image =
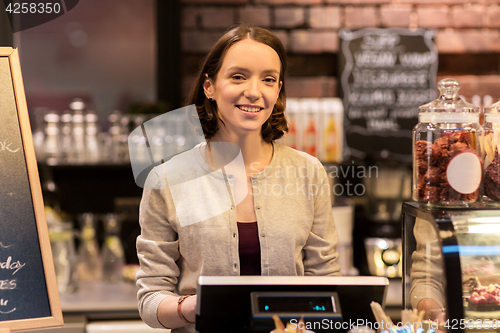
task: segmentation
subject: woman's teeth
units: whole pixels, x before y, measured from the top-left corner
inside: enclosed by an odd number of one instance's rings
[[[262,109],[258,107],[239,106],[237,107],[244,111],[249,112],[258,112]]]

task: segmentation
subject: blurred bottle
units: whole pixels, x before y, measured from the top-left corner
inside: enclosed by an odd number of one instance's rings
[[[316,124],[314,120],[313,119],[309,119],[307,123],[305,132],[304,133],[304,151],[309,154],[313,156],[316,156]]]
[[[341,162],[342,158],[342,151],[343,111],[342,101],[337,98],[324,98],[321,103],[323,128],[322,130],[323,134],[321,159],[325,162]]]
[[[175,122],[176,122],[176,130],[175,141],[177,150],[176,151],[177,154],[183,152],[185,149],[186,140],[185,133],[185,119],[181,115],[177,115]]]
[[[324,133],[324,138],[325,156],[324,161],[335,161],[337,154],[338,146],[337,141],[337,132],[336,123],[334,118],[328,118],[326,126]]]
[[[52,111],[44,116],[44,119],[46,123],[45,128],[45,132],[44,153],[46,162],[50,165],[54,165],[58,163],[60,158],[59,139],[59,129],[58,125],[59,119],[59,115]]]
[[[82,99],[78,98],[75,98],[70,104],[69,106],[75,115],[82,115],[84,114],[85,106],[86,108],[85,104]]]
[[[72,222],[61,222],[59,223],[52,223],[48,224],[49,234],[55,270],[58,289],[60,293],[72,293],[76,288],[76,257],[74,243]]]
[[[69,163],[81,164],[85,163],[85,135],[84,116],[85,104],[80,98],[75,98],[70,104],[70,108],[73,112],[72,123],[73,130],[72,133],[73,151],[70,157]]]
[[[61,145],[61,154],[60,161],[63,163],[69,163],[71,160],[71,156],[73,152],[73,147],[72,124],[72,115],[67,111],[60,117],[61,127],[60,139]]]
[[[297,140],[298,138],[297,117],[298,107],[298,101],[295,99],[289,99],[287,102],[286,114],[289,127],[289,131],[285,135],[285,139],[284,137],[285,144],[289,146],[294,149],[299,149]]]
[[[175,140],[176,128],[176,123],[172,121],[165,123],[165,125],[166,133],[164,139],[165,143],[165,147],[164,151],[165,157],[169,158],[177,153],[177,146],[174,140]]]
[[[97,122],[99,117],[91,111],[85,115],[85,162],[90,164],[94,164],[99,162],[100,158],[100,144],[98,139],[98,135],[99,131]]]
[[[166,135],[166,123],[161,121],[158,125],[153,128],[151,132],[149,132],[150,138],[150,145],[154,161],[160,161],[166,158],[166,154],[167,148],[164,139]]]
[[[128,116],[123,116],[120,120],[120,139],[119,152],[120,160],[123,162],[127,162],[127,164],[130,160],[128,144],[128,138],[130,134],[130,120]]]
[[[73,122],[73,140],[72,138],[73,144],[73,151],[70,159],[70,163],[81,164],[85,163],[85,135],[84,118],[83,114],[75,113],[72,118]]]
[[[102,278],[102,260],[99,254],[99,250],[96,238],[95,223],[94,215],[90,213],[83,213],[80,218],[81,229],[80,242],[78,253],[78,264],[77,268],[78,274],[79,281],[100,281]]]
[[[483,97],[483,101],[482,105],[484,106],[488,106],[492,104],[493,104],[494,100],[494,98],[490,95],[486,95],[484,96]]]
[[[109,141],[106,143],[108,144],[107,151],[109,162],[117,163],[122,162],[121,149],[121,125],[120,123],[121,115],[120,111],[114,111],[108,116],[108,120],[110,124],[108,131],[109,133]]]
[[[134,151],[133,154],[137,163],[146,163],[151,162],[150,152],[147,146],[146,139],[142,132],[143,131],[136,131],[135,134],[128,138],[131,142],[131,146]],[[143,116],[138,116],[133,119],[134,124],[134,128],[141,126],[145,119]]]
[[[318,149],[317,148],[319,139],[317,128],[317,117],[319,105],[317,100],[312,98],[308,98],[302,100],[303,111],[305,114],[306,119],[304,123],[305,125],[303,135],[303,151],[313,156],[317,156]]]
[[[109,282],[115,282],[123,280],[123,269],[125,261],[123,247],[120,238],[121,224],[118,219],[117,215],[113,213],[108,213],[105,218],[105,238],[102,251],[103,269],[103,280]]]

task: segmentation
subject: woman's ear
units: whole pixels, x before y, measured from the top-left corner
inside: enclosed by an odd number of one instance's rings
[[[207,99],[213,98],[213,94],[214,86],[212,81],[208,76],[208,74],[205,74],[205,80],[203,84],[203,88]]]

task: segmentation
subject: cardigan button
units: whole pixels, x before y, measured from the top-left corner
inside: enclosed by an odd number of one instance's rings
[[[268,267],[269,265],[269,263],[267,262],[265,262],[265,267]]]
[[[235,262],[234,267],[235,268],[237,268],[237,264]]]
[[[262,208],[261,207],[259,204],[255,207],[258,209]]]
[[[259,235],[261,235],[261,237],[265,237],[265,234],[263,232]]]
[[[236,237],[238,235],[235,233],[233,233],[233,237]]]

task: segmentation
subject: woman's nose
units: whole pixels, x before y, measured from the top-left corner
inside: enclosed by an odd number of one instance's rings
[[[258,80],[250,80],[249,79],[248,84],[244,92],[244,96],[250,100],[256,100],[260,98],[261,97],[261,93],[259,88],[259,84]]]

